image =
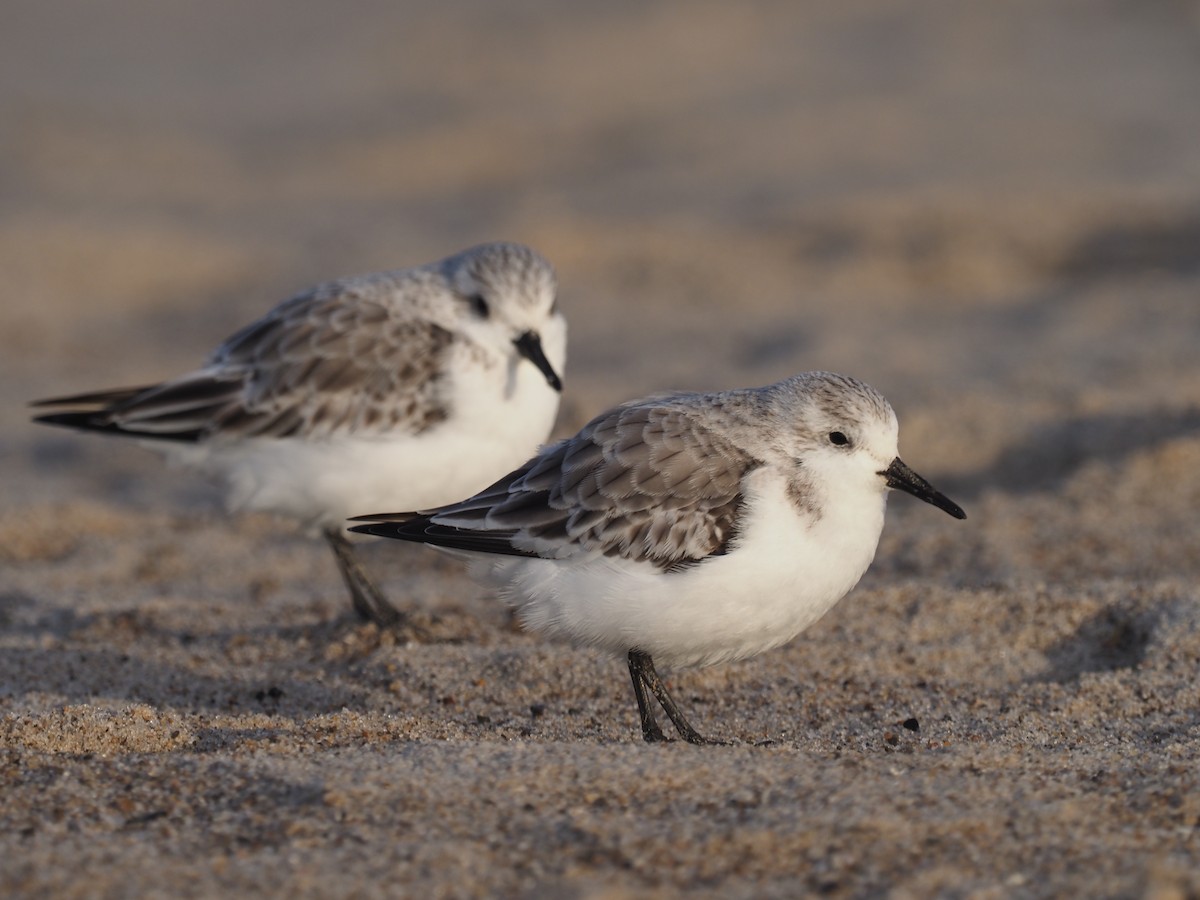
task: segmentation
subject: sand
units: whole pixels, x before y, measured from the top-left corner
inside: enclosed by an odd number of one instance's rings
[[[0,894],[17,897],[231,896],[793,897],[1183,897],[1200,895],[1200,102],[1200,10],[1194,3],[886,2],[583,4],[209,2],[190,6],[71,0],[9,9],[0,37],[0,766]],[[388,542],[367,547],[366,562],[430,635],[421,642],[355,622],[326,548],[283,521],[225,515],[211,487],[134,446],[30,425],[25,403],[40,396],[165,378],[199,361],[216,342],[293,291],[326,277],[417,263],[497,237],[529,242],[556,263],[572,335],[560,435],[612,402],[662,389],[749,386],[818,367],[854,374],[880,388],[898,408],[904,459],[967,509],[966,523],[895,496],[874,567],[848,599],[791,645],[749,661],[671,677],[696,726],[730,746],[644,745],[622,662],[520,633],[496,599],[437,554]]]

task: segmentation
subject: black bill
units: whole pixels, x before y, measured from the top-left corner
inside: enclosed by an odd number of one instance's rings
[[[538,334],[533,331],[527,331],[513,342],[522,356],[532,362],[545,377],[550,386],[558,392],[562,391],[562,382],[545,355]]]
[[[889,488],[901,490],[937,507],[957,519],[966,519],[966,514],[962,508],[936,489],[927,481],[906,465],[898,456],[892,462],[887,469],[878,473],[886,478],[886,483]]]

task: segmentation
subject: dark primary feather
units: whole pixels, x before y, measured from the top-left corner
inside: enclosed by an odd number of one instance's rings
[[[68,412],[64,413],[48,414],[34,417],[35,422],[87,431],[125,435],[136,434],[140,437],[169,439],[184,442],[192,442],[200,439],[203,432],[195,431],[188,432],[179,431],[164,435],[144,434],[132,432],[110,420],[101,414],[82,412]]]
[[[429,544],[453,549],[492,554],[534,557],[536,553],[519,549],[512,544],[513,531],[476,531],[435,524],[428,516],[416,516],[402,521],[388,521],[370,522],[350,527],[350,531],[378,536]]]
[[[98,410],[126,400],[149,389],[150,385],[141,387],[113,389],[34,401],[29,405],[35,408],[42,408],[60,406],[85,407],[94,407]]]
[[[34,417],[37,422],[92,431],[185,442],[200,440],[205,435],[205,416],[227,403],[240,387],[241,379],[233,381],[204,377],[203,373],[163,384],[135,389],[120,389],[46,400],[35,403],[37,407],[75,406],[84,408]]]
[[[741,479],[758,463],[733,443],[699,424],[692,407],[663,398],[620,406],[591,421],[576,437],[550,447],[516,471],[470,499],[421,515],[355,527],[366,533],[480,552],[549,557],[592,551],[629,560],[648,561],[664,569],[677,568],[726,551],[735,532],[742,505]]]

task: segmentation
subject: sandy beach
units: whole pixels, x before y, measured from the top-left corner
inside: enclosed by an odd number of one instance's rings
[[[942,0],[719,4],[387,3],[63,3],[12,7],[0,36],[0,888],[6,897],[897,897],[1195,897],[1200,895],[1200,6],[1188,1],[957,4]],[[792,644],[745,662],[671,675],[673,691],[698,728],[729,746],[644,745],[624,662],[520,632],[499,600],[440,554],[390,541],[365,547],[364,561],[429,636],[420,641],[355,621],[326,546],[282,520],[226,514],[213,487],[134,445],[32,425],[27,404],[38,397],[160,380],[199,363],[219,341],[287,296],[328,277],[417,264],[493,238],[528,242],[555,263],[571,339],[557,436],[571,433],[609,404],[660,390],[755,386],[813,368],[849,373],[881,389],[899,413],[902,457],[969,512],[965,523],[896,494],[873,567],[852,594]]]

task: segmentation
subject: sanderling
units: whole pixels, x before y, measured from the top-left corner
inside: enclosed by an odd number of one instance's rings
[[[492,556],[487,569],[528,628],[626,656],[646,741],[665,740],[646,693],[654,695],[685,741],[707,743],[679,711],[655,670],[654,660],[673,668],[711,665],[753,656],[788,642],[823,615],[856,584],[874,557],[882,528],[888,488],[903,490],[961,519],[965,512],[904,464],[897,454],[898,424],[891,406],[876,390],[852,378],[819,372],[798,375],[767,387],[708,394],[687,393],[656,396],[619,405],[592,420],[575,436],[548,447],[526,464],[468,500],[423,513],[366,516],[351,530]]]
[[[549,435],[558,409],[567,327],[557,308],[555,280],[551,265],[529,247],[491,242],[428,265],[331,281],[290,299],[227,339],[198,370],[160,384],[39,401],[34,406],[70,408],[38,417],[35,421],[143,439],[175,460],[219,476],[227,483],[229,507],[287,514],[325,533],[359,615],[385,625],[403,619],[364,572],[344,531],[345,519],[370,508],[431,508],[471,495],[528,458]]]

